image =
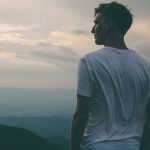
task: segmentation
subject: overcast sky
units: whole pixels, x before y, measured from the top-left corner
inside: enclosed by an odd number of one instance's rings
[[[93,25],[93,20],[94,8],[98,6],[99,3],[104,2],[111,2],[107,0],[103,1],[99,0],[12,0],[0,0],[0,87],[7,87],[52,88],[75,88],[76,84],[76,77],[78,60],[85,54],[101,48],[101,46],[95,45],[93,36],[90,32]],[[126,43],[130,48],[135,50],[146,58],[150,60],[150,32],[149,28],[150,22],[150,17],[149,12],[150,4],[149,0],[118,0],[129,7],[134,15],[134,22],[126,37]]]

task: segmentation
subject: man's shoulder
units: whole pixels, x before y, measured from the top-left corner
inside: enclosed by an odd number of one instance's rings
[[[104,51],[104,48],[100,48],[102,49],[99,49],[84,55],[84,56],[81,57],[82,60],[92,59],[96,56],[97,56],[101,57],[99,56],[103,55]]]

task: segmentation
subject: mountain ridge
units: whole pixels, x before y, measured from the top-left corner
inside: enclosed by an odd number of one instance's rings
[[[4,125],[0,125],[0,149],[5,150],[65,150],[63,149],[51,142],[45,139],[34,133],[33,132],[23,128],[13,127]]]

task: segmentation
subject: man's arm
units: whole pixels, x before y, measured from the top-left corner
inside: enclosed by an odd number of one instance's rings
[[[149,150],[150,148],[150,98],[148,101],[146,112],[146,120],[144,125],[143,136],[141,142],[141,150]]]
[[[71,133],[71,141],[70,146],[71,150],[80,150],[80,143],[81,143],[85,128],[87,124],[89,116],[89,106],[90,98],[83,96],[79,96],[78,94],[77,99],[77,105],[76,110],[73,116],[72,122]]]

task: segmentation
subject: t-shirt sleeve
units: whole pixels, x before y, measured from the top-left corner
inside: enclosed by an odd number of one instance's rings
[[[77,85],[76,94],[79,95],[89,97],[91,97],[91,84],[89,72],[87,67],[86,62],[84,58],[81,58],[78,65],[77,80]]]

